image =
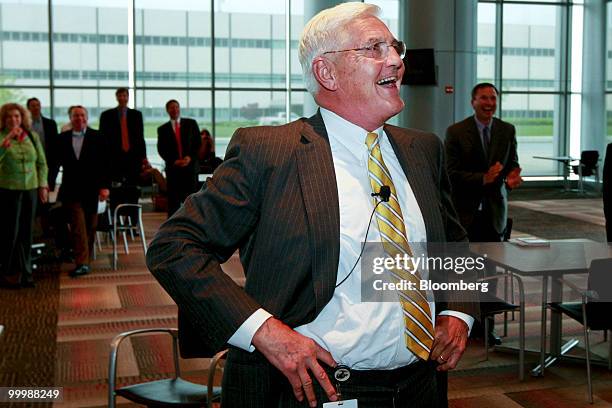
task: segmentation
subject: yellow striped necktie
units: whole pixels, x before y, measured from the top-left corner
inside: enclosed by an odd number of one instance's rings
[[[376,217],[380,232],[383,246],[388,256],[394,258],[398,255],[412,257],[412,251],[408,243],[405,225],[398,199],[397,193],[389,172],[383,160],[380,147],[378,133],[367,133],[366,143],[369,152],[368,161],[368,173],[373,192],[379,192],[381,187],[385,185],[390,187],[391,195],[388,202],[384,202],[376,207]],[[424,360],[428,360],[433,343],[434,333],[430,307],[425,293],[419,290],[407,290],[405,291],[398,291],[405,325],[404,336],[407,348],[414,354]],[[413,274],[407,270],[395,268],[389,271],[392,278],[395,282],[403,281],[414,282],[415,288],[419,287],[420,276],[417,272]]]

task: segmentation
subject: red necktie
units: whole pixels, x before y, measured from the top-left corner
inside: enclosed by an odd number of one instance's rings
[[[126,152],[128,151],[130,147],[128,130],[127,121],[127,113],[128,112],[124,111],[122,113],[120,122],[121,126],[122,148],[123,151]]]
[[[177,120],[175,123],[175,133],[177,144],[179,160],[183,158],[182,147],[180,129],[180,124]]]

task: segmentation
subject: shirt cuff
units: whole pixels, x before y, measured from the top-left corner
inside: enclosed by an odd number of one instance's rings
[[[462,312],[449,310],[445,310],[440,312],[439,315],[443,315],[452,316],[458,318],[462,320],[467,324],[468,328],[468,337],[469,337],[475,318],[467,314]]]
[[[249,352],[255,351],[255,347],[251,344],[254,336],[257,331],[267,319],[269,319],[273,315],[261,308],[256,311],[248,318],[244,322],[230,338],[227,343],[229,344]]]

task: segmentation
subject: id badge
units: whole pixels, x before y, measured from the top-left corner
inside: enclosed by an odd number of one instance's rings
[[[352,399],[350,400],[345,400],[333,402],[328,402],[323,404],[323,408],[358,408],[358,403],[357,399]]]

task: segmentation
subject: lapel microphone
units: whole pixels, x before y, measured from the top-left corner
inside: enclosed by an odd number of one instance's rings
[[[391,193],[390,186],[382,185],[377,193],[371,193],[371,197],[380,197],[380,200],[378,200],[369,218],[368,226],[366,231],[363,243],[358,257],[350,271],[344,279],[334,287],[337,288],[345,282],[351,275],[362,256],[371,224],[374,215],[377,207],[383,202],[388,202],[390,198]]]
[[[372,194],[370,195],[374,197],[379,196],[382,202],[388,202],[390,198],[391,193],[390,186],[384,185],[382,185],[378,193],[370,193]]]

